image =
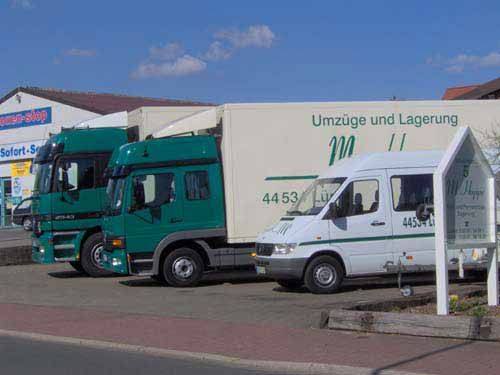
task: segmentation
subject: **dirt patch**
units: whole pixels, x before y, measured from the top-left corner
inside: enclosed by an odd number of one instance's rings
[[[461,316],[490,317],[500,317],[500,306],[492,307],[487,305],[487,296],[474,296],[461,298],[457,296],[452,295],[450,299],[450,315]],[[417,306],[410,306],[403,308],[397,307],[393,307],[390,312],[418,314],[431,314],[435,315],[437,312],[437,306],[435,302],[429,303]]]

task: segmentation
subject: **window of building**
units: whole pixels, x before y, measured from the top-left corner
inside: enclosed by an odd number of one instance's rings
[[[433,204],[433,181],[432,174],[421,174],[419,175],[403,175],[391,177],[391,182],[393,205],[395,211],[415,211],[418,205],[424,203],[429,204]]]
[[[192,172],[187,172],[185,175],[185,180],[186,198],[189,200],[204,200],[209,199],[210,195],[209,184],[208,171],[194,171]]]

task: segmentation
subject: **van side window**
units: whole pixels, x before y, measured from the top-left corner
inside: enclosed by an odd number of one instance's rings
[[[433,181],[432,174],[422,174],[418,175],[400,175],[391,177],[391,185],[394,211],[415,211],[418,205],[424,203],[429,204],[433,203]]]
[[[185,180],[186,198],[189,200],[204,200],[209,199],[210,195],[209,184],[208,171],[194,171],[192,172],[187,172],[185,175]]]
[[[336,203],[339,214],[339,217],[346,217],[372,213],[377,211],[379,206],[379,185],[377,180],[361,180],[351,182],[341,194]]]

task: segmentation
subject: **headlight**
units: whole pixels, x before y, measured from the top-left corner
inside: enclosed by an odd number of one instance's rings
[[[273,253],[276,254],[285,255],[289,254],[294,251],[297,246],[296,242],[292,244],[275,244],[274,247]]]
[[[113,258],[112,261],[112,266],[120,266],[122,264],[121,259],[117,258]]]

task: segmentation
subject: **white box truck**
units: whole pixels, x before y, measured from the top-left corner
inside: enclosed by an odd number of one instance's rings
[[[496,101],[439,101],[389,102],[228,104],[182,118],[160,127],[151,140],[122,146],[115,170],[115,185],[121,187],[115,203],[121,203],[106,219],[107,250],[108,268],[115,272],[154,275],[176,285],[191,285],[200,279],[202,271],[221,267],[254,265],[251,256],[257,235],[276,222],[297,201],[304,190],[324,169],[350,156],[374,151],[398,151],[444,149],[459,126],[470,125],[480,135],[500,122],[500,107]],[[168,202],[154,196],[155,177],[146,176],[161,173],[168,175],[169,187]],[[155,202],[157,218],[143,201],[145,193]],[[195,204],[188,197],[205,197]],[[171,274],[177,263],[180,274]],[[192,256],[186,257],[186,247]],[[146,215],[137,221],[138,214]]]

